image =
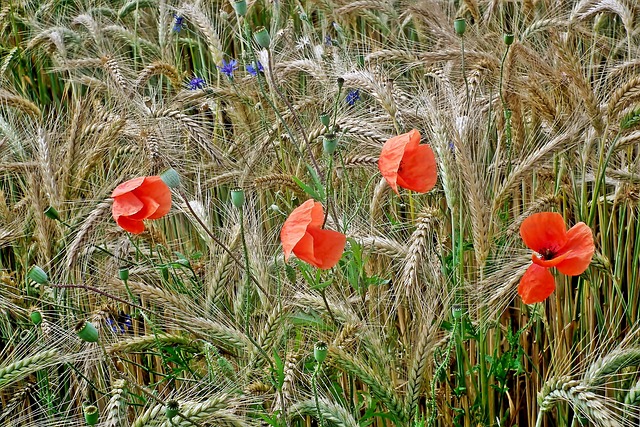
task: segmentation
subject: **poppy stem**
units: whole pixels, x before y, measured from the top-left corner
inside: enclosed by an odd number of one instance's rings
[[[465,85],[466,99],[466,111],[467,113],[469,108],[470,102],[469,87],[465,69],[465,60],[464,39],[464,35],[462,35],[461,38],[461,62],[462,74]]]
[[[250,267],[247,244],[246,243],[244,227],[244,212],[243,207],[239,207],[240,215],[240,230],[243,249],[243,254],[245,261],[245,266],[247,277],[245,286],[249,288],[251,271]],[[246,293],[245,304],[245,330],[248,336],[249,332],[250,308],[250,296],[249,289],[247,289]]]
[[[320,409],[319,402],[317,386],[317,376],[320,371],[321,365],[320,363],[316,362],[316,366],[312,375],[312,383],[314,399],[315,404],[319,423],[320,427],[324,427],[324,418]]]
[[[339,325],[331,310],[327,300],[326,297],[325,289],[321,289],[320,292],[322,298],[328,313],[332,321],[335,325]]]
[[[242,268],[245,268],[244,264],[233,253],[228,247],[213,234],[209,228],[196,213],[182,192],[178,192],[178,194],[186,206],[188,211],[203,229],[212,240],[216,243],[229,255],[232,260]],[[256,278],[252,275],[250,271],[246,271],[249,278],[265,296],[265,298],[269,299],[268,293],[266,291],[260,284]]]

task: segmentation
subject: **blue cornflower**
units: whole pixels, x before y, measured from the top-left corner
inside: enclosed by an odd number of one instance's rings
[[[119,328],[116,321],[114,320],[110,317],[109,316],[106,320],[107,325],[109,325],[111,329],[114,333],[123,333],[124,331],[125,330],[121,327]]]
[[[257,61],[257,67],[254,67],[254,63],[246,65],[246,71],[253,76],[257,76],[258,72],[264,72],[264,69],[260,61]]]
[[[331,36],[327,34],[324,39],[324,42],[325,46],[332,46],[333,44],[333,42]]]
[[[129,314],[125,314],[121,312],[119,322],[123,325],[123,329],[127,330],[132,328],[132,320],[130,315]]]
[[[106,318],[106,323],[114,333],[120,334],[124,334],[124,333],[129,331],[132,327],[132,320],[130,315],[126,314],[121,311],[116,321],[112,316]]]
[[[347,95],[345,100],[349,105],[353,106],[360,98],[359,89],[354,89],[356,90],[350,90]]]
[[[194,76],[189,82],[187,86],[190,90],[202,89],[205,85],[205,83],[204,79]]]
[[[231,59],[228,63],[223,59],[222,62],[222,66],[218,66],[218,67],[223,74],[227,75],[228,78],[232,79],[233,77],[233,72],[238,68],[237,66],[237,62],[235,59]]]
[[[173,31],[177,33],[181,31],[183,28],[184,22],[183,24],[184,18],[184,17],[177,14],[174,14],[174,22]]]

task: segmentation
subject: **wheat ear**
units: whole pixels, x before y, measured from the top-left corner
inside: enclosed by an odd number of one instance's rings
[[[403,406],[398,396],[389,380],[384,380],[376,375],[368,365],[357,359],[352,355],[337,347],[331,347],[329,351],[329,362],[334,366],[349,372],[369,387],[372,394],[377,397],[397,419],[403,424],[407,419]]]
[[[309,416],[317,418],[319,410],[323,419],[331,423],[332,426],[341,427],[357,427],[359,424],[345,408],[324,398],[319,398],[317,402],[313,399],[304,400],[296,403],[289,408],[289,418],[291,421],[295,418],[300,416],[304,417]]]
[[[4,367],[0,368],[0,390],[8,385],[25,377],[30,374],[56,363],[60,362],[61,358],[59,350],[55,349],[56,350],[46,350],[12,363]]]
[[[104,427],[118,427],[122,425],[125,413],[126,401],[123,397],[126,385],[126,381],[122,379],[113,380],[113,385],[111,391],[111,397],[106,409],[107,415],[105,422]]]

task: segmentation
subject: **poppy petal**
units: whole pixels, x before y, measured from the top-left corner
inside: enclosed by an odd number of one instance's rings
[[[429,145],[421,145],[410,151],[407,150],[401,162],[397,178],[397,183],[403,188],[421,193],[425,193],[431,190],[435,186],[437,179],[437,170],[434,152]]]
[[[378,167],[382,175],[393,190],[398,194],[397,185],[398,171],[401,162],[404,155],[406,146],[411,143],[413,138],[414,144],[415,144],[416,135],[419,144],[420,133],[415,129],[407,133],[396,136],[386,141],[382,148],[378,162]]]
[[[129,219],[134,220],[141,221],[139,220],[147,219],[157,211],[159,205],[156,201],[149,197],[145,196],[137,196],[143,204],[143,208],[138,212],[132,215],[127,216]]]
[[[569,276],[576,276],[582,274],[588,267],[591,262],[595,249],[594,239],[591,229],[585,223],[581,222],[573,226],[567,233],[567,242],[559,253],[564,256],[563,261],[555,266],[562,273]]]
[[[312,212],[315,206],[315,202],[313,199],[309,199],[291,212],[289,216],[284,222],[280,235],[286,262],[295,247],[305,235],[306,232],[309,225],[314,219]]]
[[[548,298],[555,289],[555,281],[552,275],[547,268],[541,267],[533,263],[526,271],[520,281],[518,288],[518,293],[525,304],[531,304],[541,302]]]
[[[322,204],[319,202],[315,202],[313,207],[311,211],[311,220],[307,228],[321,228],[324,222],[324,212]]]
[[[146,196],[154,200],[155,204],[158,205],[155,211],[150,214],[147,218],[150,219],[157,219],[162,217],[170,211],[171,205],[171,191],[169,188],[159,176],[146,177],[144,184],[134,191],[134,194]]]
[[[552,212],[542,212],[531,215],[522,222],[520,229],[521,236],[526,246],[539,253],[546,251],[551,251],[556,254],[567,242],[566,227],[562,215]]]
[[[125,230],[130,232],[134,234],[141,234],[144,230],[144,225],[143,221],[139,220],[134,220],[124,216],[119,217],[115,220],[119,226]]]
[[[114,190],[111,195],[112,198],[115,198],[124,194],[132,191],[141,186],[145,180],[145,177],[140,177],[125,182],[117,186]]]
[[[314,257],[317,262],[315,266],[322,269],[329,269],[335,266],[341,258],[343,253],[346,242],[346,236],[343,234],[336,231],[330,230],[312,228],[308,230],[308,234],[313,237],[313,245]]]
[[[114,198],[112,209],[112,213],[113,217],[116,221],[120,217],[126,217],[137,213],[143,209],[144,203],[137,197],[132,193],[124,193]]]
[[[313,266],[318,267],[320,266],[320,261],[315,258],[314,251],[314,246],[315,244],[313,236],[309,233],[305,233],[305,234],[298,242],[292,251],[298,259],[304,261]]]

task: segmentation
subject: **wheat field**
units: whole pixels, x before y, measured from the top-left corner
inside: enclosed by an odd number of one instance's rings
[[[0,426],[296,426],[430,426],[607,426],[637,426],[640,421],[640,226],[640,7],[635,0],[248,0],[2,0],[0,14]],[[533,257],[519,233],[523,221],[537,212],[558,212],[569,227],[582,221],[592,232],[596,250],[586,271],[572,277],[554,271],[555,291],[542,303],[524,304],[517,289]],[[331,269],[318,269],[294,256],[285,261],[280,229],[293,210],[310,198],[325,205],[324,227],[347,235],[341,260]],[[114,187],[132,178],[159,175],[169,168],[181,181],[172,190],[172,208],[164,218],[145,222],[145,231],[136,235],[123,230],[112,217]],[[383,143],[416,128],[436,155],[437,184],[425,194],[401,189],[397,195],[377,169]],[[77,334],[87,321],[96,328],[98,340],[90,343]],[[329,140],[337,143],[335,153],[323,148]],[[240,189],[244,202],[230,198]]]

